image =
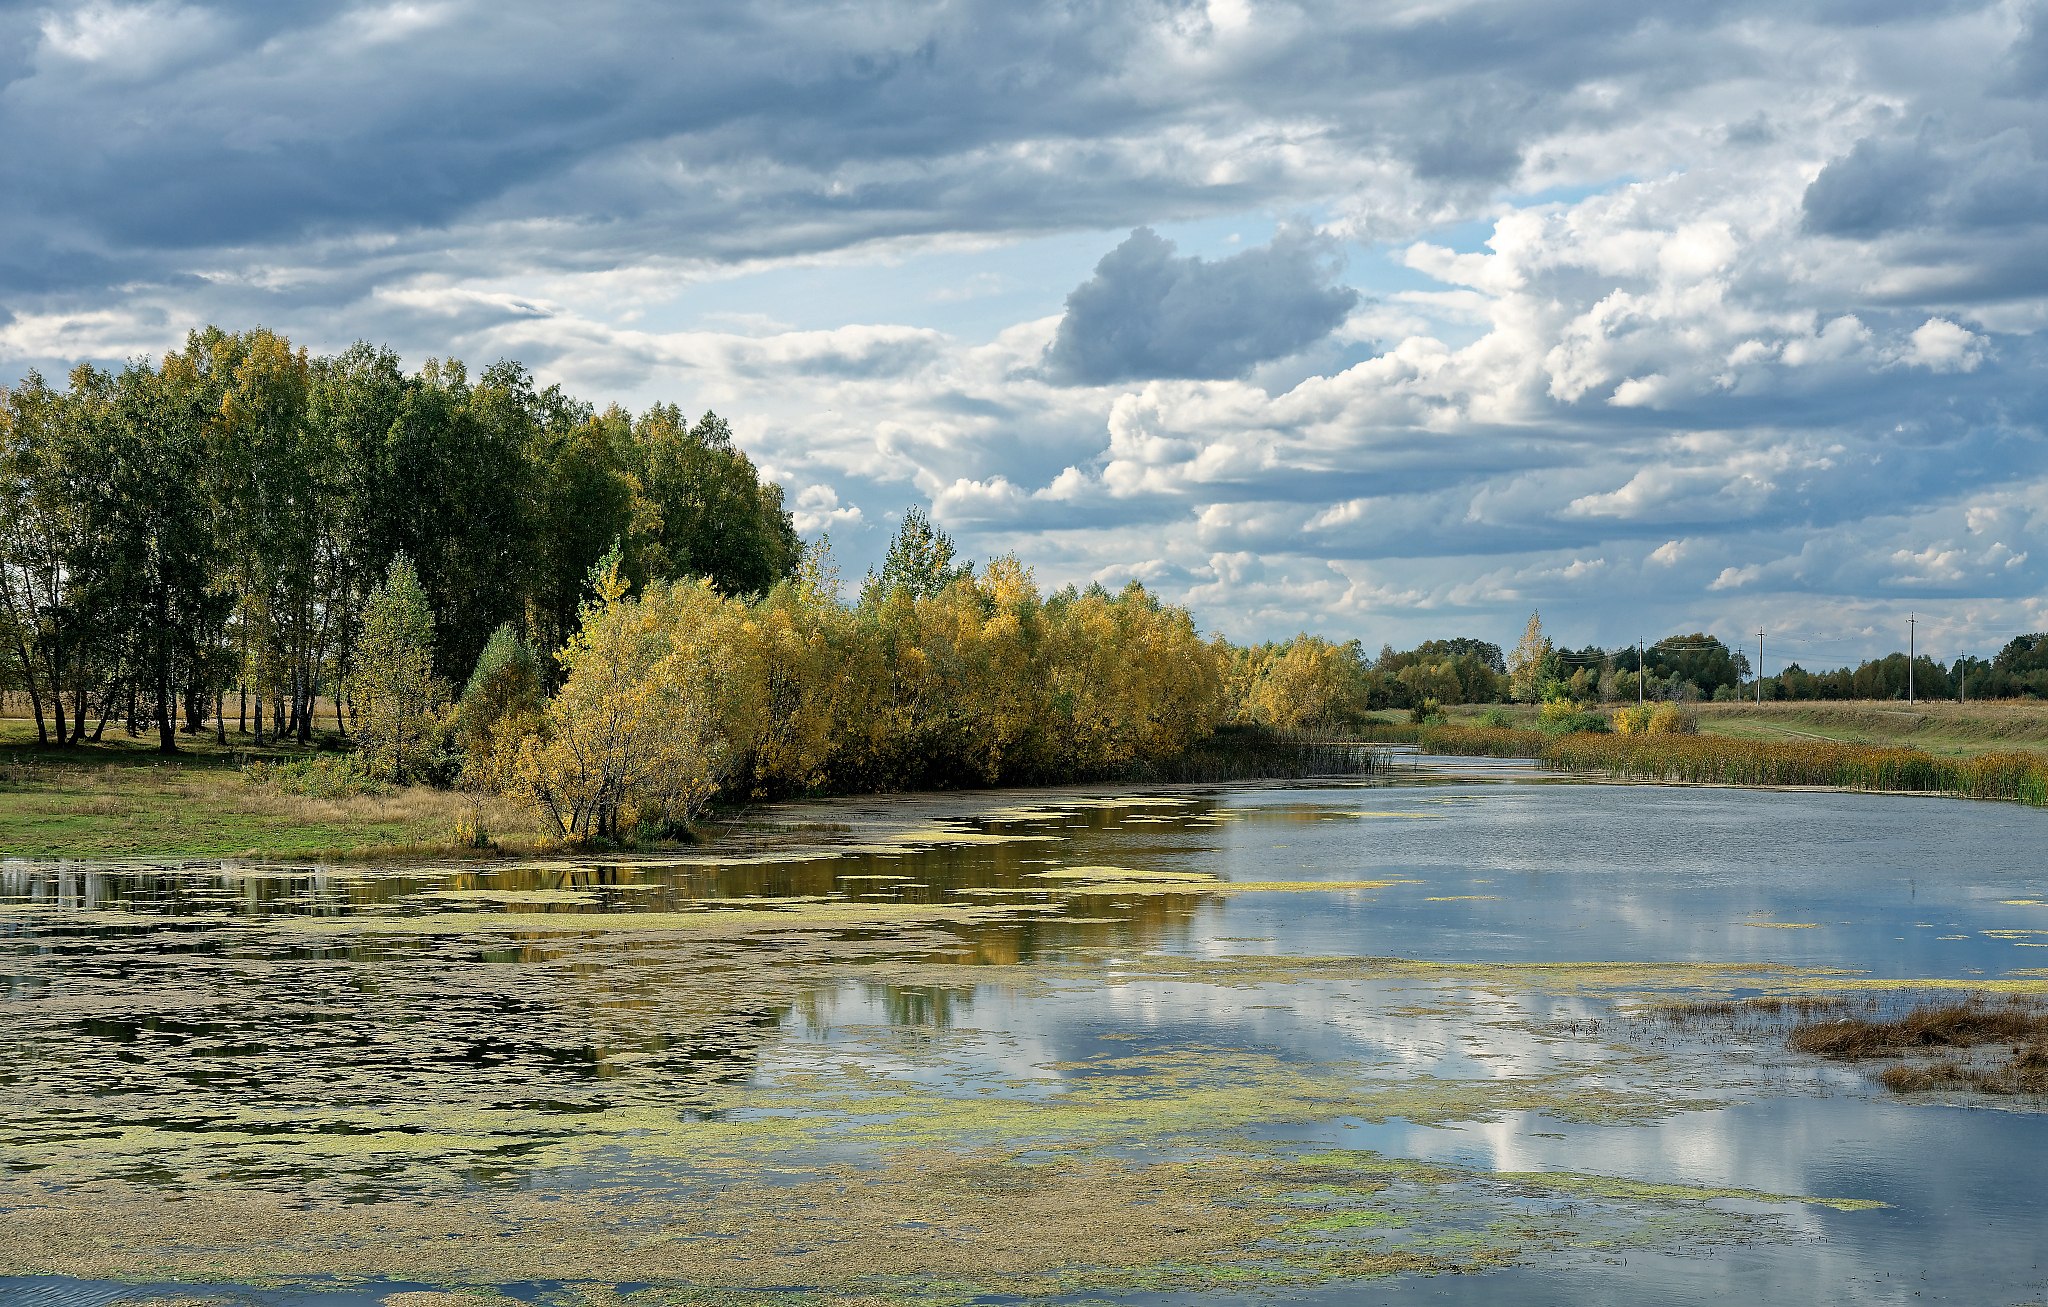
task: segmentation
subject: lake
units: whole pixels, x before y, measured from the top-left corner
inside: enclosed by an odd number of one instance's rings
[[[1608,785],[1556,780],[1521,763],[1409,758],[1383,778],[1204,790],[1052,791],[872,798],[774,808],[717,844],[677,854],[418,865],[131,867],[0,863],[0,1303],[458,1306],[500,1298],[558,1304],[1189,1303],[2005,1303],[2048,1299],[2048,1216],[2039,1197],[2048,1130],[2039,1099],[1888,1092],[1862,1067],[1789,1053],[1777,997],[1889,1012],[1926,995],[2048,992],[2048,813],[2009,805],[1899,796]]]

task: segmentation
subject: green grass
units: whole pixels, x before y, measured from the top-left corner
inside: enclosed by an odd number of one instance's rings
[[[457,853],[454,824],[469,808],[464,795],[422,787],[402,787],[385,794],[323,799],[284,794],[250,782],[239,768],[247,760],[281,761],[309,756],[310,751],[290,746],[255,748],[252,740],[232,736],[225,749],[206,737],[180,737],[182,753],[167,757],[156,753],[154,735],[133,739],[111,724],[103,742],[64,749],[37,747],[31,722],[0,718],[0,856],[43,859],[176,860],[245,856],[286,858],[367,856],[400,852]],[[492,833],[517,837],[531,830],[527,817],[497,803],[486,812]]]
[[[1879,701],[1699,705],[1701,730],[1705,734],[1765,740],[1820,740],[1847,744],[1904,745],[1942,756],[1964,756],[1992,749],[2017,749],[2048,752],[2048,702],[2020,700],[1968,704]]]

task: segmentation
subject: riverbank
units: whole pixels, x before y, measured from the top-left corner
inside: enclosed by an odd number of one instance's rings
[[[1973,703],[1880,701],[1726,702],[1690,704],[1697,715],[1701,734],[1749,740],[1912,747],[1934,755],[1954,757],[2007,749],[2048,753],[2048,700],[2002,700]],[[1447,725],[1474,726],[1490,713],[1503,713],[1516,728],[1535,729],[1539,711],[1531,705],[1459,705],[1446,710]]]
[[[252,737],[231,734],[225,747],[208,735],[180,737],[181,753],[167,757],[156,752],[154,734],[131,739],[116,726],[99,742],[62,750],[35,746],[32,724],[0,718],[0,858],[179,861],[213,858],[322,859],[475,854],[455,837],[458,823],[478,814],[470,796],[418,785],[330,798],[298,794],[252,782],[242,768],[249,762],[286,762],[336,753],[287,745],[256,745]],[[530,816],[515,806],[494,798],[482,802],[482,823],[492,839],[510,847],[530,847],[539,833]]]
[[[345,758],[344,743],[321,736],[312,748],[256,741],[233,732],[224,746],[207,734],[180,737],[180,754],[158,754],[153,733],[133,738],[112,726],[101,741],[65,749],[38,747],[30,723],[0,717],[0,859],[183,862],[216,858],[341,861],[531,853],[546,847],[545,832],[533,813],[508,799],[422,785],[392,786],[375,793],[300,793],[255,781],[245,766]],[[1226,728],[1173,760],[1093,782],[1112,785],[1209,785],[1333,774],[1364,774],[1375,764],[1373,754],[1354,748],[1283,738],[1247,728]],[[750,808],[738,804],[712,813],[712,825],[746,819]],[[481,829],[486,845],[463,833],[471,824]]]
[[[1524,725],[1447,724],[1419,726],[1392,724],[1366,731],[1365,737],[1410,744],[1434,754],[1532,759],[1552,771],[1633,781],[1769,788],[1819,788],[1868,792],[1934,794],[2048,806],[2048,753],[2012,747],[1941,753],[1899,744],[1834,740],[1811,735],[1771,738],[1748,732],[1710,733],[1709,721],[1724,727],[1756,727],[1757,720],[1730,712],[1713,719],[1702,713],[1699,734],[1622,735],[1598,733],[1551,733]],[[1947,730],[1952,741],[1970,731],[2003,730],[2009,738],[2031,728],[2035,715],[1995,704],[1972,717],[1961,713],[1931,714],[1896,729],[1918,729],[1929,719]],[[1804,711],[1839,721],[1855,720],[1854,712],[1833,705]],[[1862,709],[1870,720],[1885,710]]]

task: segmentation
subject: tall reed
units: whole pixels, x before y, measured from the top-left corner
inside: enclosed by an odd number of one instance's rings
[[[1975,798],[2012,800],[2048,807],[2048,758],[2006,750],[1959,758],[1942,758],[1917,749],[1810,741],[1753,741],[1710,736],[1623,736],[1575,735],[1544,740],[1534,755],[1551,769],[1661,781],[1762,786],[1815,786],[1873,791],[1942,793]]]
[[[1558,734],[1509,728],[1388,725],[1370,728],[1369,739],[1414,744],[1427,754],[1533,758],[1552,770],[1654,781],[1752,786],[1810,786],[1884,792],[1925,792],[2048,806],[2048,756],[2020,751],[1992,751],[1961,758],[1940,757],[1919,749],[1813,741],[1766,741],[1683,734]]]

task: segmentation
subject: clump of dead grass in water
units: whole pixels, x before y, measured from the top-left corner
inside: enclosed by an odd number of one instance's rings
[[[1897,1092],[1957,1089],[2004,1095],[2048,1094],[2048,1008],[2015,995],[1998,1003],[1975,997],[1961,1002],[1917,1005],[1890,1017],[1841,1017],[1804,1021],[1793,1028],[1786,1041],[1792,1049],[1839,1061],[1904,1060],[1877,1073],[1878,1082]],[[1996,1048],[1988,1057],[1974,1051]],[[1940,1054],[1937,1060],[1924,1060],[1929,1053]]]

